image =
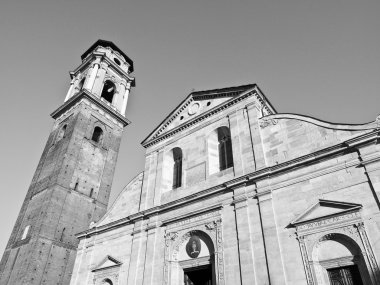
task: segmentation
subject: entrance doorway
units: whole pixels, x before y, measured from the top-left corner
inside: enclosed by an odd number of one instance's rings
[[[211,265],[204,265],[206,266],[195,267],[197,268],[186,269],[184,272],[184,285],[212,285],[212,272]]]
[[[353,266],[348,266],[336,268],[328,269],[327,270],[330,282],[333,285],[363,285],[359,270],[357,265],[351,265]]]

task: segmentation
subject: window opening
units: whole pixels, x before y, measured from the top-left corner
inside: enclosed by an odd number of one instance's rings
[[[85,76],[84,79],[83,77],[78,86],[78,89],[79,91],[83,89],[84,84],[85,80]]]
[[[103,283],[103,284],[108,285],[113,285],[113,282],[109,279],[108,278],[104,280]]]
[[[93,190],[95,189],[91,188],[90,193],[90,198],[92,198],[93,194]]]
[[[97,142],[95,143],[100,143],[102,142],[103,134],[103,130],[99,127],[97,126],[96,128],[95,126],[92,137],[92,141]]]
[[[116,90],[116,86],[115,85],[112,81],[108,80],[106,81],[105,81],[101,95],[102,99],[103,98],[110,103],[112,103],[114,95]]]
[[[79,189],[78,188],[79,183],[78,180],[75,184],[74,189],[75,190]]]
[[[230,133],[228,128],[226,127],[222,127],[218,129],[218,140],[219,160],[219,165],[220,171],[224,170],[233,166],[232,146],[231,141]]]
[[[61,140],[65,135],[67,127],[67,124],[65,124],[59,131],[57,138],[57,141]]]
[[[21,240],[23,240],[27,237],[30,227],[30,225],[27,225],[24,229]]]
[[[179,148],[177,147],[172,150],[173,154],[173,158],[174,162],[173,167],[173,189],[181,187],[182,175],[182,150]]]

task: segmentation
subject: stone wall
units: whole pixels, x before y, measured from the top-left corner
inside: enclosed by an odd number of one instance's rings
[[[78,236],[80,243],[71,285],[88,284],[101,284],[107,277],[115,284],[182,284],[185,269],[198,267],[205,262],[211,264],[213,272],[213,284],[234,284],[281,285],[326,284],[322,275],[326,274],[326,269],[312,267],[318,247],[325,239],[339,243],[342,236],[363,251],[347,263],[359,261],[364,284],[375,284],[379,281],[380,223],[379,217],[380,157],[375,123],[360,126],[336,125],[297,115],[274,114],[264,117],[262,102],[255,97],[249,97],[236,104],[148,147],[142,185],[135,181],[120,196],[103,220]],[[209,135],[220,126],[227,126],[231,133],[234,164],[233,168],[211,173],[208,141]],[[165,157],[175,146],[183,150],[183,183],[180,188],[170,189],[165,181]],[[179,254],[190,237],[196,235],[209,244],[210,258],[180,260],[184,256]],[[139,211],[130,210],[126,201],[135,201],[140,188],[141,196]],[[116,262],[105,265],[104,260],[108,255]],[[176,120],[174,126],[168,126],[169,131],[179,125]]]

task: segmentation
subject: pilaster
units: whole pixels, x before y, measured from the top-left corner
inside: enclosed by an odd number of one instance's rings
[[[280,248],[279,241],[274,213],[272,197],[272,193],[268,193],[258,197],[260,210],[261,214],[265,245],[266,254],[268,262],[268,266],[270,277],[270,285],[282,285],[287,284],[284,271],[283,266],[282,256]]]
[[[128,280],[127,284],[134,285],[142,284],[143,278],[143,268],[145,260],[145,253],[146,247],[147,233],[143,229],[144,220],[142,218],[136,222],[134,228],[133,234],[132,245],[132,249],[129,268],[128,273]]]
[[[154,194],[157,176],[157,166],[159,153],[160,152],[157,151],[150,153],[145,159],[144,180],[141,197],[141,201],[140,210],[144,210],[148,208],[149,202],[150,201],[151,201]],[[157,197],[157,199],[159,198],[161,197]],[[153,200],[155,199],[154,197]]]
[[[266,248],[264,238],[262,225],[261,220],[261,215],[259,207],[258,200],[250,198],[247,200],[248,208],[248,213],[249,217],[248,222],[250,226],[250,236],[252,244],[252,249],[254,254],[253,267],[255,271],[255,280],[258,285],[269,285],[270,283],[269,275],[268,270],[268,262],[266,256]]]
[[[150,219],[154,220],[148,224],[147,233],[147,241],[146,258],[144,274],[144,280],[143,285],[150,285],[161,284],[162,280],[162,274],[163,266],[160,266],[164,257],[163,246],[164,240],[159,237],[164,235],[163,234],[162,228],[159,227],[157,220],[157,215]],[[162,271],[157,272],[156,268],[160,268]]]
[[[254,155],[255,166],[255,170],[258,170],[266,167],[267,166],[265,158],[265,154],[264,152],[263,145],[261,137],[261,133],[259,123],[259,118],[261,118],[261,114],[260,105],[258,104],[251,104],[247,106],[247,112],[249,125],[251,136],[251,141],[253,149]]]
[[[239,176],[243,174],[244,170],[243,169],[243,165],[242,154],[241,145],[240,128],[238,118],[238,114],[239,110],[238,110],[228,115],[228,120],[229,120],[231,139],[232,144],[233,162],[235,176]]]
[[[242,284],[241,275],[240,276],[241,268],[240,270],[239,250],[237,236],[236,226],[236,222],[234,210],[234,206],[229,204],[224,206],[222,212],[223,239],[224,259],[225,284]]]
[[[253,243],[251,239],[251,229],[249,221],[248,208],[246,189],[245,185],[244,185],[234,189],[234,199],[233,203],[235,210],[237,229],[238,242],[240,263],[241,277],[242,284],[262,284],[256,282],[256,271],[254,265],[254,253],[252,247]]]

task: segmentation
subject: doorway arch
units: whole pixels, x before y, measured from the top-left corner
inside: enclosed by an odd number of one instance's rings
[[[344,284],[372,284],[367,267],[360,246],[349,236],[339,233],[330,233],[322,236],[318,240],[314,245],[312,252],[312,260],[314,273],[317,280],[317,284],[334,284],[334,281]]]
[[[196,226],[190,229],[185,229],[178,232],[167,232],[165,235],[165,242],[166,246],[165,251],[164,284],[170,285],[185,284],[198,284],[197,282],[209,282],[200,284],[220,285],[224,285],[224,262],[223,258],[221,226],[220,219],[219,220]],[[201,274],[193,274],[195,270],[204,274],[208,274],[210,280],[197,280],[193,283],[185,283],[187,278],[193,278]]]

